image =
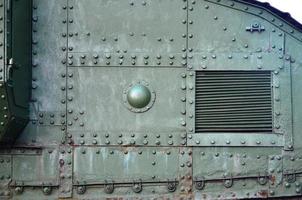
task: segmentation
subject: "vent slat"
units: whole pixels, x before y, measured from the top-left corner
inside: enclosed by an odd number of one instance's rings
[[[237,104],[238,105],[230,104],[227,105],[215,105],[211,106],[207,105],[200,105],[196,106],[196,109],[205,110],[211,109],[222,108],[242,108],[243,105],[245,108],[254,108],[256,104],[251,104],[247,105]],[[268,102],[266,102],[261,105],[263,106],[269,107],[272,105]]]
[[[196,132],[272,132],[272,109],[271,72],[267,71],[196,71],[196,89],[195,96],[196,100],[195,109],[195,124]]]

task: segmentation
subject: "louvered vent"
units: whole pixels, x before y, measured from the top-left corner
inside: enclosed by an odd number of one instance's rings
[[[195,126],[196,132],[239,132],[243,133],[248,132],[272,132],[272,100],[271,77],[271,71],[196,71],[196,95]]]

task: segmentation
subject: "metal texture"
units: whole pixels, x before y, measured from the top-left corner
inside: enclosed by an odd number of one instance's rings
[[[195,131],[198,132],[244,132],[248,133],[253,132],[272,132],[272,106],[271,71],[251,71],[247,72],[237,71],[210,71],[206,72],[198,71],[196,74],[196,81],[195,85],[196,89],[195,100],[196,98],[195,115]]]
[[[301,199],[302,191],[302,125],[301,120],[302,26],[287,15],[265,4],[248,0],[20,0],[0,0],[0,135],[2,143],[0,150],[0,199],[227,199],[259,199],[292,198]],[[7,122],[15,115],[13,123]],[[16,140],[13,133],[19,134]],[[7,142],[5,138],[16,143]]]

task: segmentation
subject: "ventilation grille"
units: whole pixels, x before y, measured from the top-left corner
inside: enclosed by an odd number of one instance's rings
[[[196,71],[196,95],[195,126],[196,132],[239,132],[243,133],[248,132],[272,132],[272,101],[271,78],[271,72],[267,71]]]

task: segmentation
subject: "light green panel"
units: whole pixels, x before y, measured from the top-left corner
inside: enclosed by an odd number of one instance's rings
[[[198,199],[233,199],[240,198],[238,199],[253,198],[263,198],[269,196],[270,187],[283,179],[279,176],[282,171],[282,158],[280,154],[282,150],[278,148],[252,148],[254,147],[238,148],[217,147],[215,148],[193,148],[193,174],[195,198]],[[204,181],[204,187],[201,189],[196,188],[196,181],[200,181]],[[260,182],[260,178],[265,178],[266,181]]]
[[[79,147],[75,149],[74,160],[74,181],[81,183],[84,181],[89,184],[102,184],[106,181],[118,183],[131,183],[140,180],[143,182],[155,182],[171,180],[179,180],[180,176],[182,160],[180,157],[185,156],[181,154],[179,148],[130,148],[132,147],[124,148],[110,147],[96,148]],[[87,163],[91,163],[88,166]]]
[[[79,143],[83,144],[82,140],[88,144],[118,144],[165,145],[181,145],[185,136],[185,117],[183,111],[185,108],[185,104],[181,99],[185,97],[185,92],[181,76],[184,70],[179,68],[172,69],[166,68],[162,68],[155,70],[147,68],[100,68],[87,67],[83,68],[68,68],[69,72],[68,85],[72,85],[72,89],[68,90],[68,126],[68,130],[77,145]],[[154,91],[155,101],[153,105],[148,111],[139,113],[132,112],[125,106],[123,98],[124,90],[129,88],[129,84],[134,84],[139,81],[144,81],[148,83],[150,88]],[[124,143],[119,143],[120,139]]]
[[[70,0],[69,5],[73,7],[69,13],[69,28],[68,32],[69,38],[69,48],[70,52],[91,53],[86,56],[88,63],[94,65],[88,60],[92,60],[94,55],[98,55],[103,60],[105,52],[112,54],[110,59],[118,59],[120,52],[124,56],[121,60],[136,56],[136,60],[144,58],[153,65],[161,65],[156,63],[171,56],[181,60],[182,52],[186,47],[186,42],[187,26],[186,22],[187,14],[187,2],[178,0],[168,0],[164,1],[158,0],[134,1],[112,0]],[[181,64],[179,61],[174,64],[179,67]],[[99,64],[103,65],[106,63],[101,60]],[[81,58],[78,55],[74,57]]]
[[[267,171],[268,165],[268,155],[271,153],[265,153],[255,149],[255,151],[249,151],[251,148],[244,149],[241,151],[236,150],[236,148],[232,149],[220,148],[193,148],[193,176],[195,177],[202,176],[206,179],[213,179],[225,177],[241,177],[258,176],[259,173],[264,175]]]
[[[283,45],[283,32],[275,28],[271,23],[264,19],[255,15],[251,15],[244,10],[239,10],[225,6],[224,3],[233,3],[230,1],[224,0],[220,2],[214,1],[198,1],[190,2],[189,11],[189,21],[188,30],[188,45],[195,52],[251,52],[262,51],[269,52],[273,51],[276,52],[280,51],[280,47],[282,52]],[[245,30],[250,27],[255,23],[264,28],[264,31],[259,32],[257,31],[252,32]],[[242,7],[245,5],[239,5]]]
[[[293,121],[293,132],[295,150],[296,150],[299,155],[301,152],[301,150],[300,146],[302,145],[301,140],[301,136],[300,131],[302,127],[302,123],[299,122],[302,116],[302,113],[300,107],[300,103],[302,100],[301,87],[300,87],[302,83],[301,77],[302,69],[302,62],[301,55],[302,43],[298,42],[297,41],[297,40],[289,35],[286,35],[286,54],[290,57],[291,65],[291,73],[292,79],[291,83],[292,85],[292,89]]]
[[[58,160],[58,149],[47,149],[41,150],[37,149],[37,153],[35,154],[30,153],[28,154],[25,152],[18,154],[13,155],[12,176],[13,180],[19,183],[23,183],[20,185],[29,186],[35,186],[50,185],[54,185],[52,186],[58,185],[58,177],[59,173],[58,168],[59,165]]]

